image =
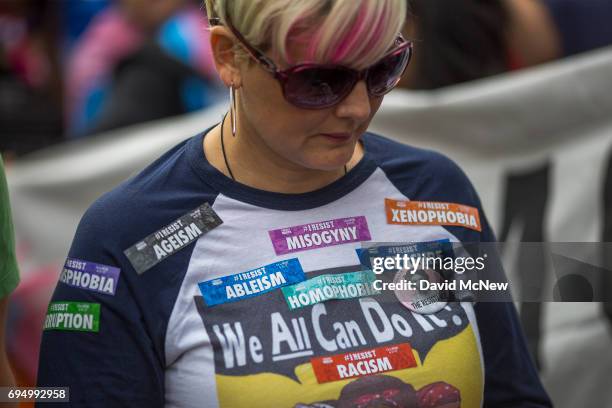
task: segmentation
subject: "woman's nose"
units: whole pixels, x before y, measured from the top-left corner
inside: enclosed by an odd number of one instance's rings
[[[371,104],[370,98],[365,81],[361,80],[354,87],[351,92],[337,107],[336,112],[339,117],[350,118],[357,122],[362,122],[368,119],[371,113]]]

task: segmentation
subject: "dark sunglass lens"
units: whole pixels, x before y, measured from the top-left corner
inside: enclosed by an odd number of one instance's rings
[[[284,92],[288,101],[299,107],[310,109],[319,109],[329,107],[334,105],[344,97],[350,90],[355,81],[350,72],[335,68],[310,67],[297,70],[290,73],[286,82]]]
[[[410,59],[410,48],[406,48],[402,50],[385,57],[369,69],[367,79],[368,88],[371,94],[377,96],[384,95],[396,86]]]

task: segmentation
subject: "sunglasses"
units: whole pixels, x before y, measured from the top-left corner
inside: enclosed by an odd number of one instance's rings
[[[236,29],[227,15],[228,27],[250,56],[275,78],[281,85],[284,97],[288,102],[297,107],[307,109],[323,109],[332,107],[338,104],[348,96],[359,81],[364,80],[370,97],[380,97],[391,91],[399,82],[412,56],[413,44],[399,36],[395,41],[393,49],[373,65],[363,70],[358,71],[342,65],[305,63],[293,66],[285,70],[280,70],[273,61],[248,43],[244,37]],[[221,25],[220,18],[210,18],[210,25]]]

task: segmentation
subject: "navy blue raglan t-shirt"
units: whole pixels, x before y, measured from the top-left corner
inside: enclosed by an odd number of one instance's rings
[[[366,155],[348,174],[320,190],[302,194],[280,194],[253,189],[227,178],[205,159],[202,133],[174,147],[138,175],[97,200],[85,214],[79,226],[46,317],[40,355],[38,386],[70,386],[70,407],[354,407],[382,403],[403,407],[508,407],[519,408],[552,406],[530,359],[512,303],[451,302],[433,314],[414,313],[398,301],[384,301],[366,285],[357,252],[363,242],[425,242],[448,240],[455,242],[495,241],[473,187],[459,168],[443,155],[403,145],[367,132],[362,139]],[[428,205],[437,211],[410,212],[414,205]],[[208,222],[196,221],[206,213]],[[446,203],[442,210],[431,203]]]

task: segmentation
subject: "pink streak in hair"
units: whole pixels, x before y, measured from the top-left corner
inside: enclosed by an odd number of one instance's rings
[[[356,20],[351,29],[342,39],[333,51],[330,59],[333,64],[340,61],[348,55],[351,50],[358,42],[362,33],[366,27],[366,6],[364,5],[360,10]],[[287,39],[291,38],[294,44],[309,44],[308,48],[306,52],[306,56],[309,61],[314,61],[321,42],[321,37],[319,33],[315,34],[314,39],[311,32],[306,32],[295,36],[288,35]],[[296,22],[290,31],[290,33],[298,28],[301,22],[308,21],[308,17],[302,17]],[[292,65],[293,61],[287,61]]]
[[[336,63],[343,60],[353,47],[360,39],[360,35],[366,27],[366,5],[364,1],[362,8],[360,10],[356,20],[351,29],[342,39],[336,49],[332,52],[331,59],[332,63]]]
[[[329,61],[333,63],[338,63],[344,60],[362,39],[362,35],[367,34],[369,26],[366,13],[368,7],[364,4],[360,10],[355,22],[347,33],[341,39],[331,53]],[[309,21],[309,16],[304,16],[297,20],[289,31],[285,44],[287,49],[295,48],[295,45],[300,45],[309,44],[305,56],[308,61],[314,61],[318,49],[319,49],[321,36],[316,33],[313,39],[312,31],[299,29],[304,27],[303,23]],[[385,3],[384,7],[377,20],[374,33],[367,36],[368,40],[367,45],[363,47],[360,53],[357,57],[359,59],[367,55],[371,50],[381,39],[384,33],[385,22],[388,18],[388,3]],[[287,61],[290,65],[294,63],[292,56],[287,54]],[[302,31],[300,34],[294,35],[295,31]],[[290,39],[292,44],[289,46]]]
[[[362,52],[358,55],[358,59],[364,58],[376,45],[381,39],[384,33],[385,24],[389,17],[388,8],[388,3],[385,3],[384,7],[375,25],[376,28],[374,34],[370,38],[366,46],[362,48]]]

